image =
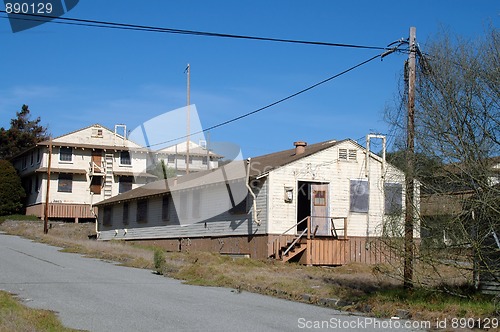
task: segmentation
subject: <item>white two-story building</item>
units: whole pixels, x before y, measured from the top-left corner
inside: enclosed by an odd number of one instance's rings
[[[224,157],[208,149],[206,141],[200,141],[199,144],[189,140],[189,150],[186,142],[184,142],[167,147],[160,150],[156,151],[156,160],[163,160],[166,166],[174,170],[176,175],[179,176],[184,175],[190,172],[196,172],[219,168],[219,161]]]
[[[12,162],[19,173],[27,195],[26,200],[26,215],[35,215],[43,219],[45,213],[45,202],[49,202],[48,217],[54,219],[78,221],[84,219],[91,219],[95,221],[94,204],[108,198],[135,188],[156,179],[155,176],[146,173],[147,161],[150,156],[148,150],[131,141],[126,138],[126,127],[118,124],[113,131],[98,124],[90,126],[47,141],[40,142],[34,147],[14,157]]]

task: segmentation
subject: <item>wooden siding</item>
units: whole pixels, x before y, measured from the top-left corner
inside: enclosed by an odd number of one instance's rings
[[[481,254],[481,258],[476,258],[479,263],[479,287],[481,291],[486,294],[496,294],[500,295],[500,246],[492,235],[486,238],[482,243]],[[496,235],[500,234],[499,230],[496,228]]]
[[[227,196],[228,195],[226,186],[222,184],[201,189],[199,193],[200,199],[200,217],[193,216],[192,204],[194,203],[192,191],[187,191],[169,196],[169,220],[162,220],[162,204],[163,196],[148,197],[148,215],[146,223],[137,223],[136,218],[137,204],[136,200],[129,202],[129,221],[127,225],[123,225],[123,202],[112,205],[112,213],[111,224],[104,226],[102,222],[103,207],[99,207],[99,236],[100,240],[121,239],[161,239],[224,236],[265,234],[267,227],[267,206],[266,202],[267,192],[267,181],[263,180],[256,184],[258,191],[256,201],[258,216],[261,224],[257,225],[253,220],[252,196],[247,199],[249,210],[247,214],[232,214],[228,212],[230,208]],[[181,205],[180,197],[185,198],[186,210],[184,218],[180,219],[177,210]],[[204,218],[207,214],[211,217]]]
[[[378,238],[367,238],[335,239],[320,236],[310,240],[308,248],[299,259],[299,263],[312,265],[327,266],[336,266],[351,263],[371,264],[392,263],[399,261],[401,257]],[[205,237],[166,239],[156,239],[142,240],[138,243],[159,246],[168,251],[204,251],[225,254],[247,255],[255,259],[267,259],[273,255],[278,236],[272,235],[257,235],[255,236],[237,236]],[[295,237],[286,235],[282,240],[291,242]],[[307,250],[310,250],[311,259],[307,260]]]
[[[382,235],[385,218],[384,211],[384,197],[383,188],[384,182],[404,184],[404,174],[400,171],[387,163],[383,173],[382,164],[378,159],[373,158],[369,165],[370,176],[366,178],[366,151],[351,142],[347,141],[310,156],[298,160],[292,163],[270,172],[269,177],[269,234],[279,234],[291,227],[297,222],[297,194],[300,189],[298,185],[298,181],[322,183],[328,183],[330,200],[328,216],[339,217],[348,217],[349,223],[349,236],[367,237],[374,237]],[[350,182],[353,179],[365,181],[369,179],[369,213],[350,212]],[[356,150],[356,160],[339,160],[339,149]],[[291,203],[284,202],[284,187],[294,187],[293,199]],[[402,197],[403,209],[405,197],[403,184],[403,193]],[[415,236],[419,237],[418,227],[416,227]],[[419,197],[417,188],[415,197]],[[401,215],[400,221],[402,225],[403,219]],[[290,233],[294,232],[293,228]]]
[[[216,237],[172,239],[155,239],[138,241],[140,244],[153,245],[161,247],[168,251],[203,251],[223,254],[242,255],[247,255],[252,258],[257,259],[267,259],[267,249],[269,245],[269,240],[267,235],[256,235],[254,236],[238,236]]]
[[[481,292],[485,294],[500,295],[500,272],[497,271],[496,273],[490,272],[484,272],[480,274],[480,279],[479,288]]]
[[[421,197],[421,215],[424,216],[452,215],[457,215],[462,212],[464,202],[471,197],[472,193],[470,192],[459,192],[461,193],[438,194],[426,195]]]
[[[87,219],[90,218],[94,219],[95,215],[92,213],[90,205],[84,204],[72,204],[54,203],[50,203],[48,212],[49,218],[83,218]],[[45,204],[37,204],[26,207],[26,215],[34,215],[43,219],[45,215]],[[96,208],[94,208],[94,212],[98,212]]]

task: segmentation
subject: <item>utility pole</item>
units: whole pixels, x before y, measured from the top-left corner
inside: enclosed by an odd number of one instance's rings
[[[190,64],[187,64],[187,69],[186,67],[187,75],[187,131],[186,152],[186,174],[189,174],[190,150],[189,144],[190,140]]]
[[[210,131],[207,131],[206,149],[207,153],[206,157],[207,159],[207,170],[210,170],[210,148],[209,150],[210,142]]]
[[[414,241],[413,237],[414,225],[414,170],[415,166],[414,137],[414,118],[415,96],[415,82],[416,60],[416,27],[410,27],[409,47],[408,74],[408,106],[407,129],[407,141],[406,162],[407,170],[405,180],[406,199],[405,200],[405,232],[404,249],[405,253],[404,258],[404,289],[411,289],[413,286],[413,271],[414,249]]]
[[[50,182],[51,166],[52,146],[52,140],[51,136],[49,140],[48,153],[48,160],[47,175],[46,196],[45,204],[44,217],[44,234],[48,234],[48,220],[49,204]]]

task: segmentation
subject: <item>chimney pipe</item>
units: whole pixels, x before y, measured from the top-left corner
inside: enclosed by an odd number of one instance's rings
[[[294,142],[295,150],[295,155],[299,155],[305,152],[305,148],[307,145],[307,143],[303,141],[296,141],[298,142]]]

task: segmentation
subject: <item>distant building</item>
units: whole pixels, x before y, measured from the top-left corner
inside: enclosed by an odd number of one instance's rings
[[[189,141],[189,172],[197,172],[217,168],[219,165],[219,161],[224,157],[213,152],[208,149],[206,141],[200,141],[199,144]],[[160,150],[156,151],[156,160],[158,161],[163,160],[166,166],[175,170],[176,175],[185,175],[187,168],[187,146],[186,141],[178,144],[170,146]]]
[[[40,142],[36,146],[14,157],[12,161],[20,176],[27,195],[26,202],[26,214],[44,218],[49,162],[49,146],[52,145],[50,176],[49,207],[48,218],[71,219],[77,222],[81,219],[95,219],[93,204],[108,198],[138,187],[157,178],[145,172],[147,161],[148,151],[117,132],[120,128],[125,134],[126,128],[122,125],[116,125],[114,131],[97,124],[54,138],[51,143],[47,141]]]

